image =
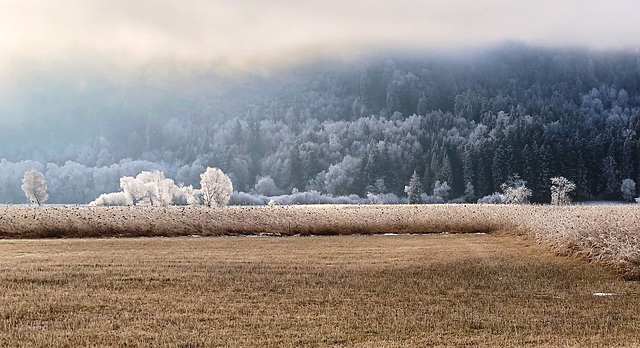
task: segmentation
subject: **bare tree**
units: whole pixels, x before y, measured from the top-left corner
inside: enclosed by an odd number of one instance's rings
[[[26,196],[32,203],[36,203],[40,205],[46,201],[47,201],[49,197],[47,193],[47,185],[43,174],[33,168],[32,170],[25,172],[22,182],[23,184],[21,187],[24,192]]]

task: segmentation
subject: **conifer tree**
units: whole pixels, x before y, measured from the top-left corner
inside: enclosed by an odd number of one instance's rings
[[[408,196],[408,204],[420,204],[421,202],[422,186],[419,178],[415,170],[409,182],[409,186],[405,186],[405,191]]]

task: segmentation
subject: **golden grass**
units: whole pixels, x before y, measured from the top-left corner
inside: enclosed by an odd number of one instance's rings
[[[640,313],[636,307],[640,300],[640,283],[622,281],[605,269],[591,266],[574,259],[553,256],[523,236],[459,235],[305,237],[297,238],[179,238],[0,240],[0,346],[30,347],[35,346],[66,347],[88,346],[255,347],[343,346],[364,347],[486,346],[640,346]],[[593,296],[596,292],[615,293],[611,296]]]
[[[321,205],[315,206],[243,207],[210,208],[202,207],[20,207],[0,206],[0,237],[7,238],[96,237],[175,236],[199,235],[204,236],[257,234],[278,235],[321,235],[393,233],[486,232],[505,231],[529,234],[536,237],[537,241],[563,255],[577,255],[619,270],[628,279],[640,279],[640,205],[616,206],[573,206],[561,207],[528,205],[520,206],[498,205],[412,205],[392,206],[370,205]]]

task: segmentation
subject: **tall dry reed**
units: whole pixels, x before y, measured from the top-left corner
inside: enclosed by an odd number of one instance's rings
[[[471,205],[339,205],[211,208],[194,207],[56,207],[0,206],[0,238],[61,238],[201,235],[205,236],[262,234],[271,235],[321,235],[399,233],[462,233],[506,231],[532,235],[541,244],[554,249],[558,254],[584,257],[591,262],[601,263],[619,270],[627,279],[640,279],[640,206],[633,205],[615,206],[566,206],[562,207],[530,205]]]

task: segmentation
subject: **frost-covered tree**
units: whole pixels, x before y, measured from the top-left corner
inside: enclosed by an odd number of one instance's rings
[[[573,182],[569,180],[564,177],[560,176],[551,178],[552,185],[551,186],[551,203],[554,205],[567,205],[571,203],[571,199],[569,193],[575,190],[576,186]]]
[[[634,199],[636,192],[636,184],[634,180],[627,178],[622,181],[621,186],[621,190],[623,199],[627,201],[631,201]]]
[[[532,194],[532,190],[526,187],[526,181],[522,180],[517,175],[513,177],[507,182],[501,185],[501,189],[503,190],[503,195],[504,203],[511,204],[528,204],[530,198]]]
[[[345,156],[343,160],[335,165],[331,165],[324,176],[324,185],[330,194],[339,195],[349,194],[351,189],[353,189],[354,183],[361,168],[361,160],[351,156]]]
[[[187,186],[182,185],[174,186],[172,204],[179,205],[200,205],[203,203],[201,191],[197,189],[194,189],[191,185]]]
[[[201,187],[200,191],[202,195],[205,205],[210,206],[217,206],[221,207],[226,205],[229,201],[231,194],[233,191],[233,186],[230,178],[219,169],[217,168],[212,168],[208,167],[205,172],[201,174],[201,182],[200,180]]]
[[[143,182],[133,177],[128,176],[120,177],[120,186],[125,195],[127,199],[128,204],[136,206],[139,201],[143,200],[147,197],[148,193],[148,189]]]
[[[43,174],[33,168],[32,170],[25,172],[22,182],[23,183],[21,187],[26,196],[32,203],[36,203],[40,205],[46,201],[47,201],[49,197],[47,193],[47,185]]]
[[[409,182],[409,186],[405,186],[404,192],[408,195],[408,204],[421,204],[421,199],[422,189],[420,179],[415,170]]]
[[[146,171],[142,171],[136,176],[135,180],[137,180],[139,185],[144,188],[144,192],[143,197],[139,200],[148,200],[153,207],[155,201],[157,197],[157,193],[156,178],[160,177],[164,178],[164,175],[160,173],[156,173],[159,171],[152,172]]]
[[[149,175],[145,175],[145,180],[150,180],[144,183],[148,190],[147,195],[150,199],[152,206],[154,203],[161,206],[166,206],[172,203],[175,187],[174,181],[171,179],[165,178],[164,172],[156,170]],[[143,173],[147,173],[149,172],[144,172],[139,175],[139,178]]]

